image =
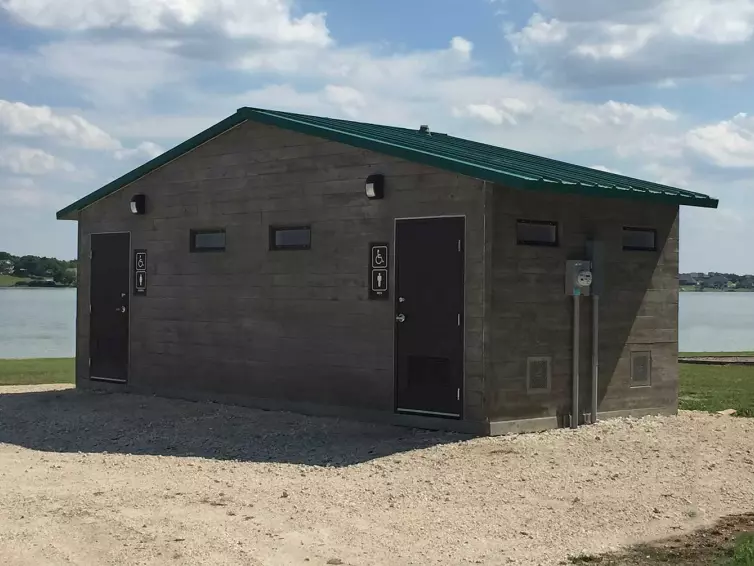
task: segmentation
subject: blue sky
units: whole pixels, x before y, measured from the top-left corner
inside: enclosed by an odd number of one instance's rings
[[[721,199],[720,210],[683,209],[681,219],[681,270],[754,272],[754,255],[749,253],[754,195],[754,0],[358,0],[0,0],[0,250],[71,258],[75,255],[76,223],[54,220],[55,211],[246,105],[283,109],[414,127],[426,123],[438,130],[711,194]]]

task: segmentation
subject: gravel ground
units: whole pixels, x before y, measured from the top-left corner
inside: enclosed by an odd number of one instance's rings
[[[0,563],[17,565],[70,564],[358,565],[557,564],[575,553],[595,554],[696,529],[722,516],[754,510],[754,420],[687,412],[675,417],[609,421],[581,429],[499,438],[477,438],[222,406],[125,395],[83,393],[61,386],[0,387]]]

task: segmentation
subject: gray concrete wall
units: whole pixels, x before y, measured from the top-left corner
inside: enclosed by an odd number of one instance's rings
[[[149,250],[148,296],[131,298],[130,385],[136,389],[171,394],[238,395],[393,412],[393,359],[394,297],[389,301],[367,301],[368,242],[393,241],[394,217],[466,215],[466,420],[485,420],[482,352],[485,240],[482,182],[360,149],[249,122],[221,136],[82,211],[79,235],[80,276],[77,342],[77,384],[88,387],[89,271],[89,235],[96,232],[131,231],[133,247]],[[312,224],[312,249],[307,251],[268,251],[268,226]],[[223,253],[189,253],[189,229],[226,228],[228,249]],[[374,172],[386,175],[386,199],[369,203],[364,194],[365,178]],[[136,193],[148,194],[148,213],[140,218],[129,214],[128,203]]]
[[[601,298],[601,323],[599,412],[654,408],[675,411],[677,407],[678,239],[678,206],[651,204],[645,201],[599,199],[570,195],[517,191],[496,187],[493,194],[493,213],[487,218],[491,235],[491,268],[489,276],[492,295],[487,317],[486,363],[487,409],[491,420],[555,417],[571,413],[572,299],[564,293],[565,263],[567,259],[583,259],[586,239],[592,234],[604,241],[606,258],[605,291]],[[560,231],[560,246],[553,248],[516,245],[516,223],[518,219],[558,221]],[[584,297],[581,301],[581,408],[589,412],[591,369],[591,301]],[[552,356],[552,388],[546,392],[527,392],[526,359],[530,356]],[[658,235],[658,252],[622,251],[622,226],[656,228]],[[629,360],[631,351],[650,351],[652,356],[652,386],[639,388],[631,386]]]

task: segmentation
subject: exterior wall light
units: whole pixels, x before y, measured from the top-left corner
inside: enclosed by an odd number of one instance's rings
[[[138,194],[133,196],[130,202],[130,209],[132,214],[139,215],[144,215],[146,212],[146,195],[142,194]]]
[[[369,200],[376,200],[383,199],[384,195],[384,176],[380,174],[375,174],[368,177],[366,181],[366,195]]]

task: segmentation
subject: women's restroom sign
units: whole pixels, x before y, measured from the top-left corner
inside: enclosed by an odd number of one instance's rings
[[[385,243],[372,243],[370,246],[370,278],[369,298],[373,300],[385,299],[389,299],[389,246]]]
[[[142,249],[142,250],[134,250],[134,295],[146,295],[147,291],[147,251]]]

